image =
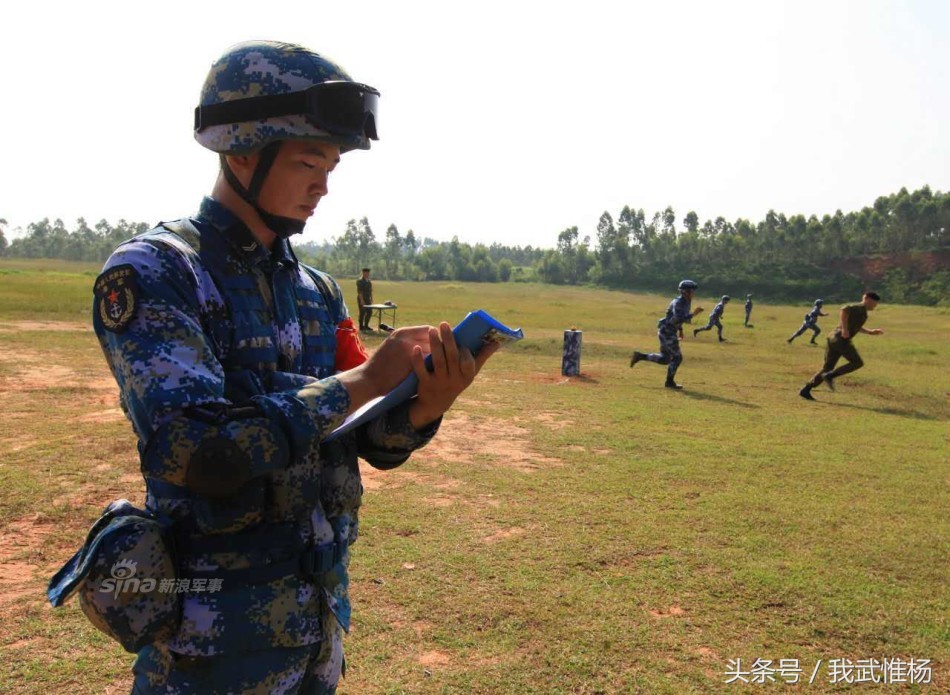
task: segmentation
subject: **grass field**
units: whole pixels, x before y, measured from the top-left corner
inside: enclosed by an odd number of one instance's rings
[[[397,471],[365,470],[360,542],[353,548],[354,627],[347,641],[348,672],[341,693],[707,693],[743,689],[727,682],[731,659],[748,672],[756,659],[772,659],[775,681],[767,691],[950,692],[950,445],[950,380],[946,372],[950,310],[882,304],[867,323],[887,334],[857,338],[866,368],[842,380],[836,393],[818,388],[816,404],[803,401],[796,392],[821,363],[822,350],[807,343],[808,336],[786,343],[808,306],[777,306],[757,297],[752,328],[743,328],[740,301],[726,308],[724,344],[711,332],[683,341],[682,393],[663,389],[664,368],[644,363],[628,368],[631,348],[656,349],[655,323],[671,297],[535,284],[375,283],[375,297],[398,303],[398,325],[456,320],[478,307],[525,331],[526,339],[495,357],[446,418],[439,437]],[[73,553],[103,506],[117,497],[143,501],[132,432],[118,408],[115,388],[87,321],[95,267],[1,261],[0,277],[0,693],[128,693],[131,657],[90,626],[74,603],[53,612],[42,595],[49,576]],[[831,660],[930,659],[931,684],[922,686],[831,683]],[[559,374],[563,329],[583,329],[582,377],[567,379]],[[711,309],[718,294],[744,295],[743,287],[700,288],[698,304]],[[787,685],[793,663],[780,673],[779,660],[797,660],[803,683]],[[821,320],[827,334],[834,316]]]

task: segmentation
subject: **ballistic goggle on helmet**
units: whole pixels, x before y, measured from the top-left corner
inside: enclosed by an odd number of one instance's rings
[[[194,132],[196,140],[204,147],[221,154],[245,154],[259,150],[272,142],[287,139],[321,140],[337,144],[343,152],[354,149],[369,149],[371,140],[377,140],[377,108],[379,92],[373,88],[355,81],[336,63],[301,46],[271,41],[250,41],[232,46],[212,66],[202,88],[199,106],[195,110]]]

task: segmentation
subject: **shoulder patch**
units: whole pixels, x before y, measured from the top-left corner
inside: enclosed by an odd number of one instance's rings
[[[105,329],[115,333],[123,333],[128,327],[136,311],[139,295],[138,277],[137,272],[131,264],[124,264],[108,269],[96,279],[94,287],[95,303],[95,310]]]

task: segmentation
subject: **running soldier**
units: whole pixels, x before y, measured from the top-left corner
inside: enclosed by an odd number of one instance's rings
[[[698,329],[694,329],[693,336],[696,337],[699,332],[708,331],[714,326],[717,327],[719,342],[726,342],[722,335],[723,327],[721,321],[725,306],[730,300],[729,295],[723,295],[719,303],[716,304],[713,310],[710,314],[707,325]]]
[[[857,370],[863,366],[863,361],[852,343],[853,336],[860,332],[872,335],[882,335],[884,330],[878,328],[872,329],[862,328],[868,317],[868,313],[878,305],[880,298],[876,292],[867,292],[863,295],[861,303],[845,306],[840,309],[839,325],[828,339],[823,368],[800,390],[800,396],[808,400],[815,400],[811,394],[811,390],[823,382],[834,392],[834,381],[839,377]],[[849,362],[840,368],[834,367],[842,356]]]
[[[814,332],[810,340],[811,344],[816,344],[816,338],[821,332],[821,328],[816,324],[819,317],[827,316],[828,314],[822,312],[823,300],[819,298],[815,300],[812,310],[805,315],[803,325],[786,341],[790,344],[796,338],[803,334],[806,330],[810,329]]]
[[[645,360],[668,366],[665,387],[673,389],[683,388],[673,380],[682,358],[679,341],[683,336],[682,324],[691,322],[692,318],[704,310],[700,307],[691,312],[691,300],[698,286],[694,281],[685,279],[678,284],[680,295],[669,303],[665,317],[658,322],[658,334],[660,352],[647,354],[634,350],[630,362],[632,368],[638,361]]]

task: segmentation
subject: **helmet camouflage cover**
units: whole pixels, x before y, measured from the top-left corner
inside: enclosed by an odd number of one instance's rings
[[[357,83],[336,63],[299,45],[272,41],[249,41],[232,46],[212,65],[201,91],[199,107],[205,107],[246,98],[289,94],[330,82]],[[204,147],[222,154],[245,154],[261,149],[270,142],[286,139],[306,139],[332,142],[340,146],[342,151],[370,148],[369,138],[365,132],[348,134],[331,133],[318,127],[304,114],[295,114],[200,127],[196,117],[195,139]]]
[[[684,279],[679,283],[678,288],[680,291],[689,290],[694,290],[698,289],[698,284],[690,279]]]

